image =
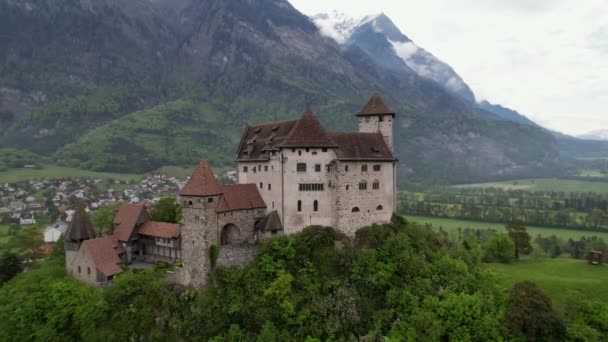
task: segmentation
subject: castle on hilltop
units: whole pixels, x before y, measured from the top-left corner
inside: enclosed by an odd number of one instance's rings
[[[244,132],[236,155],[237,185],[220,185],[206,161],[201,161],[180,194],[183,215],[181,230],[182,283],[203,286],[211,267],[210,246],[221,246],[223,265],[237,265],[254,255],[249,247],[259,240],[277,234],[294,234],[311,225],[330,226],[349,236],[354,236],[357,229],[374,224],[388,223],[396,207],[396,160],[393,153],[393,127],[395,112],[386,105],[380,95],[375,94],[357,115],[360,132],[332,132],[325,130],[310,109],[306,109],[299,119],[258,125],[249,125]]]

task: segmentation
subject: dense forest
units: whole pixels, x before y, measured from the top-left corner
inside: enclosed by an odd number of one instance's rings
[[[543,191],[509,190],[497,188],[474,188],[434,187],[423,192],[413,191],[405,191],[400,193],[399,209],[401,213],[415,215],[453,218],[503,223],[507,223],[519,220],[529,225],[546,226],[555,226],[600,231],[608,231],[608,195],[597,193],[559,192]]]
[[[520,282],[507,292],[499,291],[493,275],[480,266],[482,258],[505,256],[512,259],[514,243],[503,233],[494,234],[490,245],[479,245],[471,235],[455,241],[422,226],[395,217],[389,225],[368,227],[359,231],[352,242],[329,228],[311,227],[296,235],[277,237],[266,241],[254,262],[241,269],[214,269],[210,288],[201,292],[168,283],[166,275],[168,269],[161,265],[146,271],[130,272],[118,277],[109,289],[94,289],[66,276],[60,252],[0,286],[0,329],[9,341],[40,340],[145,340],[156,341],[179,340],[208,341],[386,341],[422,340],[495,341],[501,340],[562,341],[599,341],[608,339],[608,304],[586,299],[572,300],[566,313],[555,311],[550,300],[534,283]],[[1,264],[3,273],[7,262],[3,257]]]

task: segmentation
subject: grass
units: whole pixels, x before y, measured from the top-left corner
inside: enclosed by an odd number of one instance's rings
[[[0,225],[0,236],[4,236],[8,235],[9,225]]]
[[[164,174],[171,177],[175,177],[179,179],[186,179],[191,176],[195,166],[191,167],[168,166],[164,166],[151,173],[156,174]]]
[[[597,177],[595,178],[607,177],[608,175],[604,173],[599,170],[592,169],[588,169],[586,170],[582,170],[579,174],[579,176],[584,177]]]
[[[608,282],[608,266],[592,266],[587,264],[585,260],[580,260],[564,258],[554,259],[536,259],[524,260],[508,264],[487,264],[485,268],[495,272],[499,287],[505,290],[511,287],[516,283],[528,280],[534,282],[546,292],[552,299],[556,308],[563,312],[565,305],[569,299],[580,296],[601,301],[605,303],[608,302],[608,291],[605,290],[605,286]]]
[[[11,169],[0,173],[0,183],[12,183],[31,180],[44,179],[57,179],[69,177],[74,178],[97,178],[106,179],[111,178],[123,181],[138,181],[141,179],[141,175],[133,174],[126,174],[90,171],[71,168],[48,165],[41,169],[31,169],[27,168]]]
[[[454,231],[458,228],[487,229],[494,229],[498,231],[504,231],[505,227],[505,224],[451,219],[405,215],[406,218],[410,221],[421,223],[428,223],[437,228],[441,227],[447,231]],[[583,236],[597,236],[602,238],[606,241],[608,241],[608,233],[604,232],[600,232],[577,230],[565,228],[553,227],[541,227],[527,226],[528,233],[533,237],[539,234],[546,236],[556,235],[558,237],[565,239],[571,238],[577,240]]]
[[[488,188],[492,187],[497,188],[508,190],[548,191],[567,192],[585,192],[608,193],[608,182],[594,182],[573,180],[555,179],[525,179],[523,180],[519,180],[485,183],[455,185],[455,187],[462,188]]]

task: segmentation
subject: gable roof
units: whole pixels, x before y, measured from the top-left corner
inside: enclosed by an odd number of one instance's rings
[[[283,230],[283,227],[279,216],[277,211],[276,210],[269,213],[256,225],[256,229],[258,229],[266,231],[270,231]]]
[[[119,265],[122,262],[121,255],[125,250],[121,243],[117,240],[115,236],[111,235],[104,237],[88,240],[83,243],[82,248],[91,256],[96,268],[106,276],[110,276],[123,272]]]
[[[337,158],[341,160],[361,160],[384,161],[394,161],[395,159],[391,151],[386,144],[381,133],[339,132],[330,132],[329,134],[339,147],[336,151]]]
[[[135,230],[141,215],[145,215],[144,220],[147,220],[147,212],[144,205],[140,204],[124,203],[120,207],[115,217],[113,222],[116,227],[114,233],[114,234],[118,240],[123,241],[129,241]]]
[[[207,160],[201,160],[188,181],[181,191],[179,196],[212,196],[221,194],[221,187],[212,172]]]
[[[83,201],[78,201],[76,205],[76,209],[68,226],[65,236],[65,240],[70,241],[81,241],[91,239],[95,237],[95,232],[90,218],[85,209],[87,207]]]
[[[302,114],[300,118],[296,123],[292,130],[281,145],[283,147],[337,147],[330,137],[324,129],[319,121],[311,110],[307,108]]]
[[[223,193],[216,208],[217,213],[239,210],[245,210],[261,208],[266,208],[266,205],[255,184],[232,184],[222,186]]]
[[[181,231],[180,225],[178,224],[160,222],[152,221],[148,221],[140,227],[138,233],[142,235],[161,238],[179,238]]]
[[[269,156],[268,152],[277,149],[285,140],[294,127],[298,120],[291,120],[289,121],[276,122],[259,125],[249,125],[245,130],[241,140],[237,154],[237,160],[268,160]]]
[[[364,116],[384,114],[395,116],[395,112],[386,105],[383,98],[377,93],[374,93],[368,102],[364,106],[361,110],[356,116]]]

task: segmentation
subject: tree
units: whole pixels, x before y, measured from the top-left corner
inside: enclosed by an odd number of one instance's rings
[[[181,207],[175,198],[170,197],[163,198],[156,204],[151,213],[151,218],[155,221],[171,223],[178,223],[181,219]]]
[[[510,238],[514,242],[515,258],[518,259],[520,254],[528,255],[534,250],[530,242],[531,238],[522,222],[517,220],[505,226]]]
[[[113,221],[118,209],[120,203],[113,203],[101,207],[96,210],[92,215],[92,222],[94,226],[97,231],[97,235],[101,236],[111,234],[114,229]]]
[[[587,216],[586,218],[587,222],[591,227],[596,228],[597,228],[603,224],[606,218],[606,212],[603,210],[599,208],[594,208]]]
[[[21,230],[20,234],[16,236],[17,245],[20,250],[26,261],[30,262],[38,259],[40,252],[40,247],[42,246],[43,242],[42,234],[34,226],[29,228],[25,228]]]
[[[540,290],[537,285],[529,281],[525,281],[514,285],[508,292],[507,307],[504,318],[504,323],[507,328],[515,337],[522,338],[528,341],[563,341],[566,333],[565,325],[553,309],[550,298]]]
[[[506,263],[511,262],[514,258],[514,245],[510,238],[504,233],[497,233],[485,243],[483,249],[484,254],[483,259],[486,262],[497,262]]]
[[[3,284],[11,279],[21,271],[20,261],[18,256],[16,254],[9,251],[5,251],[0,258],[0,284]]]

